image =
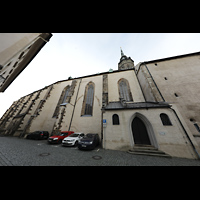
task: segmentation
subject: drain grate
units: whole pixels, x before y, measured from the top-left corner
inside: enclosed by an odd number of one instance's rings
[[[103,158],[100,156],[93,156],[92,158],[96,160],[99,160]]]
[[[49,156],[51,154],[49,153],[43,153],[39,154],[39,156]]]

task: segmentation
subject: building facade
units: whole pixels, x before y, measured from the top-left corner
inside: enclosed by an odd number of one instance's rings
[[[37,54],[41,49],[49,40],[52,36],[52,34],[50,33],[1,33],[0,36],[0,88],[0,92],[4,92],[6,89],[14,80],[26,67]]]
[[[190,109],[198,102],[198,98],[191,98],[191,95],[198,91],[198,87],[191,91],[187,91],[194,83],[188,78],[186,79],[188,73],[191,78],[194,72],[198,82],[198,74],[200,70],[198,69],[199,57],[198,53],[187,55],[140,63],[135,66],[133,60],[125,55],[121,49],[121,56],[117,70],[59,81],[23,97],[13,103],[0,120],[0,128],[1,134],[25,137],[30,133],[37,130],[44,130],[53,135],[60,131],[64,131],[69,130],[77,132],[92,133],[98,133],[101,140],[102,147],[106,149],[110,149],[127,151],[133,149],[137,146],[152,146],[161,151],[171,156],[198,159],[200,151],[198,138],[199,138],[198,126],[199,116],[197,111]],[[190,97],[184,97],[184,101],[175,99],[182,96],[187,96],[187,92]],[[190,74],[187,71],[188,64],[196,70],[191,69]],[[179,78],[184,83],[183,85],[178,81],[174,80]],[[173,73],[173,68],[176,73]]]
[[[199,86],[200,82],[199,75],[200,77],[200,52],[194,53],[156,60],[140,63],[136,66],[137,76],[142,88],[144,95],[146,101],[161,102],[167,102],[171,104],[175,104],[183,117],[193,136],[198,144],[200,146],[200,114],[199,116],[200,110],[199,104],[200,102],[200,90]]]

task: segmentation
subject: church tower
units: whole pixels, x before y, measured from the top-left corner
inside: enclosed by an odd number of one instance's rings
[[[130,58],[132,57],[128,57],[125,55],[124,54],[121,48],[121,55],[120,62],[118,64],[118,70],[121,70],[134,69],[134,61]]]

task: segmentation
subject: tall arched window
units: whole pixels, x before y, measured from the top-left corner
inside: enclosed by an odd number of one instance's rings
[[[127,80],[123,78],[118,81],[119,94],[120,98],[122,98],[127,101],[133,101],[132,95],[131,93],[129,84]]]
[[[93,108],[94,94],[94,84],[93,82],[89,82],[86,86],[85,91],[83,103],[82,108],[81,116],[92,116],[93,112]]]
[[[67,97],[68,97],[69,92],[71,88],[69,85],[65,87],[62,92],[56,107],[54,113],[52,117],[53,117],[53,118],[58,116],[58,115],[60,104],[67,103],[68,101]]]
[[[114,125],[119,125],[119,116],[116,114],[115,113],[112,117],[113,126]]]
[[[67,98],[70,90],[70,87],[68,85],[64,90],[64,94],[62,98],[62,103],[66,103],[67,102]]]
[[[164,126],[165,125],[172,125],[172,124],[167,114],[163,113],[161,113],[160,116],[161,120]]]

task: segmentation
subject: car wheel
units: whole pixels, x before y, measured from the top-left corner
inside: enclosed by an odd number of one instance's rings
[[[81,150],[81,148],[78,144],[78,149]]]
[[[62,143],[62,139],[60,139],[59,142],[60,145]]]
[[[78,145],[78,141],[76,141],[74,145],[76,147]]]

